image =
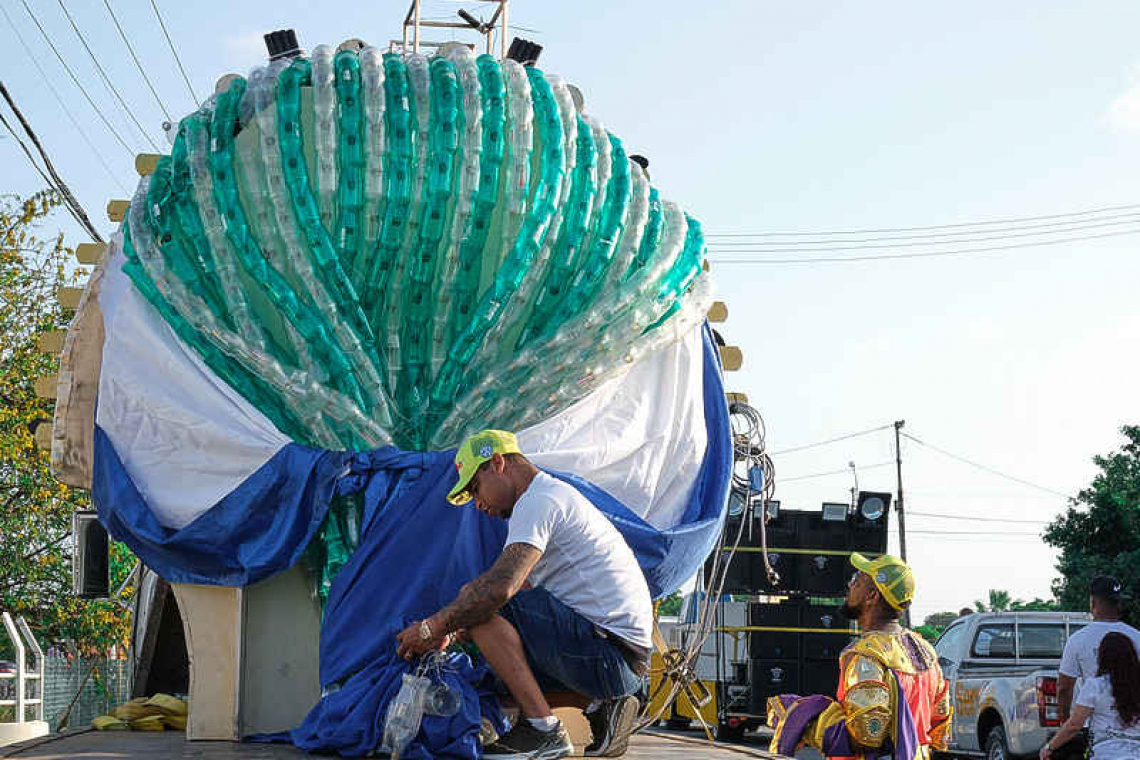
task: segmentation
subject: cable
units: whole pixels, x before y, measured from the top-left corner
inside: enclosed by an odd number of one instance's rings
[[[165,25],[155,0],[151,0],[151,5],[178,67],[187,86],[193,100],[196,105],[200,105],[201,101],[197,97],[193,90],[192,86]]]
[[[124,112],[142,135],[157,153],[160,149],[145,130],[112,82],[88,44],[84,36],[67,9],[62,0],[57,0],[62,11],[94,64],[99,75],[105,85],[116,99]]]
[[[844,468],[842,469],[791,477],[781,477],[780,482],[785,483],[829,476],[844,474],[850,474],[850,468]],[[891,460],[870,465],[862,465],[857,469],[866,470],[895,465],[895,461]]]
[[[74,128],[106,171],[108,175],[124,194],[129,194],[129,191],[107,162],[103,155],[103,151],[97,149],[89,136],[52,83],[43,68],[39,63],[31,49],[3,5],[0,5],[0,11],[4,16],[17,39],[40,75],[41,79],[59,104]]]
[[[87,91],[79,81],[77,77],[54,44],[44,28],[40,23],[25,0],[20,1],[35,24],[40,33],[83,96],[95,111],[106,127],[127,152],[133,157],[135,152],[111,124]]]
[[[1010,523],[1033,524],[1048,524],[1051,520],[1032,520],[1005,518],[981,517],[962,515],[952,515],[946,514],[915,511],[907,509],[907,515],[957,520],[964,520],[974,522],[997,522]]]
[[[1140,233],[1140,229],[1074,237],[1054,240],[966,249],[932,252],[925,252],[844,257],[834,257],[775,259],[709,259],[710,263],[721,264],[790,264],[821,263],[845,263],[878,260],[939,257],[976,253],[982,253],[1049,245],[1136,234]]]
[[[974,531],[949,531],[927,530],[908,530],[907,535],[915,534],[921,535],[962,536],[987,537],[992,536],[1031,536],[1040,537],[1041,533],[1031,532],[1019,532],[989,531],[982,533]]]
[[[902,432],[902,436],[920,445],[930,449],[950,458],[997,476],[1023,485],[1068,499],[1073,498],[1068,494],[1009,475],[982,464],[970,460],[925,442],[908,433]]]
[[[1093,220],[1081,219],[1037,224],[1008,226],[989,229],[917,234],[913,235],[890,235],[886,236],[843,240],[830,239],[782,240],[767,242],[755,240],[710,240],[709,245],[736,248],[748,246],[756,246],[767,247],[777,245],[828,245],[838,243],[852,243],[933,238],[959,237],[1004,232],[1018,232],[1031,229],[1070,227],[1093,221],[1130,218],[1140,215],[1138,211],[1097,217]],[[718,237],[717,233],[707,233],[705,239]],[[1067,230],[1055,230],[1061,234]],[[940,241],[931,241],[932,245]]]
[[[998,224],[1039,221],[1040,220],[1092,215],[1102,213],[1140,208],[1140,204],[1125,204],[1127,205],[1112,206],[1074,212],[1024,217],[1016,217],[948,224],[889,228],[868,228],[849,230],[818,231],[812,232],[804,231],[742,233],[710,233],[706,237],[757,237],[780,236],[839,235],[903,232],[910,232],[937,229],[947,229]]]
[[[890,424],[854,433],[844,435],[818,442],[794,447],[772,452],[770,456],[775,456],[810,449],[853,438],[885,430],[894,427]]]
[[[1123,221],[1112,221],[1068,227],[1062,230],[1023,232],[977,237],[959,241],[914,241],[910,242],[864,245],[828,245],[810,248],[729,248],[709,249],[713,253],[788,253],[830,251],[871,250],[910,247],[927,247],[950,244],[970,244],[989,241],[1060,234],[1084,230],[1140,223],[1140,214],[1127,214],[1121,216],[1128,217]],[[780,243],[800,246],[814,244],[815,240],[801,243]],[[838,241],[844,243],[856,243],[875,239],[870,238],[862,240]],[[740,243],[738,244],[713,244],[716,245],[752,245],[752,243]],[[885,240],[893,240],[898,238],[881,238]]]
[[[141,63],[136,53],[110,4],[110,0],[103,0],[104,4],[116,27],[135,64],[156,101],[163,112],[168,122],[173,122],[173,118],[158,94],[154,86]]]

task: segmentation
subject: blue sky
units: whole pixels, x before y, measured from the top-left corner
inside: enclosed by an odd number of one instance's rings
[[[904,227],[1053,214],[1140,202],[1135,180],[1140,156],[1140,5],[1130,2],[1070,3],[760,2],[550,3],[514,0],[511,20],[539,32],[519,32],[546,45],[540,66],[580,86],[589,109],[633,150],[649,156],[654,184],[700,219],[709,233]],[[729,378],[766,416],[771,448],[778,450],[906,419],[906,431],[934,445],[1064,494],[1077,491],[1094,475],[1091,457],[1118,446],[1117,427],[1140,420],[1140,359],[1133,343],[1140,327],[1134,292],[1140,273],[1136,235],[987,254],[856,263],[778,265],[721,263],[736,254],[714,253],[713,272],[731,315],[722,332],[745,352],[745,369]],[[245,73],[263,60],[262,32],[293,26],[306,49],[356,36],[379,45],[398,35],[404,3],[278,2],[158,2],[195,90],[203,96],[225,72]],[[915,515],[908,530],[984,531],[981,537],[913,533],[907,549],[919,575],[918,615],[962,606],[996,586],[1023,597],[1047,596],[1054,557],[1033,534],[1039,524],[972,522]],[[114,173],[113,179],[71,126],[2,18],[0,73],[92,217],[134,182],[130,152],[116,145],[43,42],[19,0],[0,1]],[[1060,497],[1003,480],[904,441],[904,479],[911,511],[1046,521],[1064,505]],[[101,2],[66,3],[125,99],[156,142],[163,116],[134,67]],[[778,480],[843,469],[855,460],[863,488],[894,489],[893,468],[873,466],[892,458],[890,433],[883,432],[776,458]],[[177,117],[194,107],[146,0],[111,0],[163,100]],[[87,90],[135,151],[146,145],[116,109],[55,1],[27,0]],[[851,476],[841,474],[778,484],[784,506],[807,508],[845,497]],[[31,192],[39,185],[11,140],[3,139],[4,192]],[[425,16],[448,16],[463,4],[428,1]]]

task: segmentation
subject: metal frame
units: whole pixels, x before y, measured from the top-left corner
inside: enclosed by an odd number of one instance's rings
[[[390,49],[399,44],[403,54],[420,52],[421,46],[437,48],[447,43],[421,40],[420,35],[421,28],[440,28],[473,31],[481,34],[485,38],[486,53],[491,54],[493,50],[493,35],[496,28],[500,30],[500,59],[506,59],[509,44],[508,37],[509,0],[469,0],[474,3],[489,4],[498,6],[490,20],[486,22],[486,31],[480,33],[470,25],[462,22],[432,21],[421,19],[420,11],[422,0],[412,0],[411,4],[402,25],[402,40],[391,40]],[[409,30],[411,30],[411,47],[409,51]]]
[[[16,706],[15,723],[26,723],[26,707],[36,707],[36,715],[34,720],[43,721],[44,708],[43,704],[44,690],[43,678],[45,670],[45,660],[43,652],[23,617],[18,617],[14,623],[9,612],[4,611],[0,617],[16,651],[17,659],[17,671],[14,678],[16,682],[15,700],[0,700],[0,706]],[[26,685],[28,681],[39,681],[38,698],[26,698]],[[27,668],[25,641],[33,652],[36,666],[29,672]],[[13,676],[6,674],[0,674],[0,678],[11,680]]]

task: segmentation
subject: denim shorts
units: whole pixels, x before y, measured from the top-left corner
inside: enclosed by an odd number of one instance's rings
[[[519,591],[498,613],[514,626],[523,642],[526,658],[541,688],[545,691],[571,691],[597,699],[610,699],[635,693],[642,687],[643,680],[625,661],[619,649],[602,635],[594,624],[540,587]]]

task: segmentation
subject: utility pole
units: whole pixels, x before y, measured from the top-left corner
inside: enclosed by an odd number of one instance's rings
[[[897,484],[896,503],[896,510],[898,521],[901,560],[905,562],[907,558],[905,528],[904,498],[901,471],[901,458],[900,431],[905,424],[905,420],[900,420],[893,423],[895,435]]]
[[[897,420],[893,425],[895,434],[897,487],[896,500],[896,511],[898,519],[900,550],[901,559],[905,562],[907,557],[906,545],[904,500],[901,471],[901,456],[900,431],[905,424],[905,420]],[[910,628],[910,612],[908,607],[903,613],[903,623],[906,627]]]

